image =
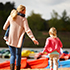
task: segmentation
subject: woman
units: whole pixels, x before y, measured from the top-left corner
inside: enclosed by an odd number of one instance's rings
[[[38,44],[36,45],[40,44],[38,42],[33,35],[31,30],[30,29],[28,25],[27,19],[26,18],[21,16],[17,14],[18,12],[22,15],[25,14],[26,10],[25,6],[21,5],[19,6],[18,6],[17,10],[13,9],[11,12],[11,13],[3,27],[4,30],[7,30],[8,26],[10,25],[9,33],[8,38],[6,42],[6,43],[9,47],[11,55],[10,60],[10,66],[11,70],[14,70],[15,56],[16,58],[16,70],[20,70],[20,69],[21,63],[20,65],[21,61],[21,56],[22,44],[23,38],[26,31],[27,34],[31,39],[34,43],[34,44]]]

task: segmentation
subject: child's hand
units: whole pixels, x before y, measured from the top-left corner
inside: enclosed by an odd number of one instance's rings
[[[36,59],[42,58],[41,57],[42,53],[35,53],[37,54],[33,57]]]
[[[32,41],[35,43],[33,44],[39,45],[39,42],[36,40]]]
[[[4,37],[4,40],[7,41],[8,41],[8,39],[5,35]]]

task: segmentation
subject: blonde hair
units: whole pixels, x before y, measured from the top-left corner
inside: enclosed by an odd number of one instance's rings
[[[57,36],[57,31],[55,27],[51,27],[49,31],[49,34],[53,36]]]
[[[13,9],[10,14],[13,20],[15,20],[17,16],[18,12],[23,11],[21,10],[25,10],[25,6],[21,5],[19,5],[17,9],[18,10]]]
[[[17,12],[18,14],[17,10],[13,9],[10,14],[13,20],[15,20],[17,16]]]
[[[19,12],[26,9],[25,6],[21,5],[19,5],[17,9],[18,13]]]

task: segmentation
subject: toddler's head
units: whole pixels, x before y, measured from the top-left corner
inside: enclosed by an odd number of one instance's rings
[[[49,35],[53,37],[57,37],[57,31],[55,27],[51,27],[49,31]]]

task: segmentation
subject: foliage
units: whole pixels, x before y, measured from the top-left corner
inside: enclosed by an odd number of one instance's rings
[[[70,17],[66,15],[68,14],[67,13],[65,9],[62,13],[62,16],[58,15],[58,13],[53,10],[53,13],[51,15],[52,18],[48,21],[49,27],[49,28],[54,26],[55,27],[56,27],[58,31],[70,31]]]
[[[13,6],[15,6],[14,2],[12,3],[8,2],[4,3],[6,4],[0,3],[0,31],[1,31],[4,24],[6,20],[9,15],[11,10],[16,7]]]
[[[8,46],[5,44],[5,40],[4,42],[3,38],[5,31],[3,30],[3,26],[6,20],[9,15],[11,10],[15,8],[15,3],[13,2],[14,3],[7,2],[4,4],[0,2],[0,44],[1,48],[3,46]]]
[[[29,15],[27,19],[30,27],[30,28],[35,31],[43,31],[47,29],[48,23],[47,25],[46,20],[42,19],[40,14],[35,14],[32,10],[30,17]]]
[[[59,15],[54,9],[51,14],[51,19],[47,20],[43,19],[41,14],[37,13],[39,14],[37,14],[32,11],[30,15],[30,16],[27,17],[28,22],[29,26],[33,32],[37,40],[39,41],[40,45],[38,46],[34,45],[34,44],[31,40],[31,39],[26,36],[24,43],[24,46],[27,47],[44,47],[45,41],[48,36],[48,32],[46,31],[50,30],[48,29],[54,26],[58,31],[58,37],[62,40],[63,46],[69,48],[70,45],[69,40],[70,42],[69,36],[70,38],[70,31],[69,33],[70,29],[70,16],[67,16],[67,14],[66,10],[63,11],[61,15]],[[0,3],[0,46],[2,47],[4,47],[8,46],[6,45],[4,39],[3,41],[3,37],[5,32],[6,31],[2,30],[2,28],[6,20],[9,15],[11,10],[14,8],[15,8],[15,3],[14,2],[12,3],[8,2],[4,3],[6,4]]]

